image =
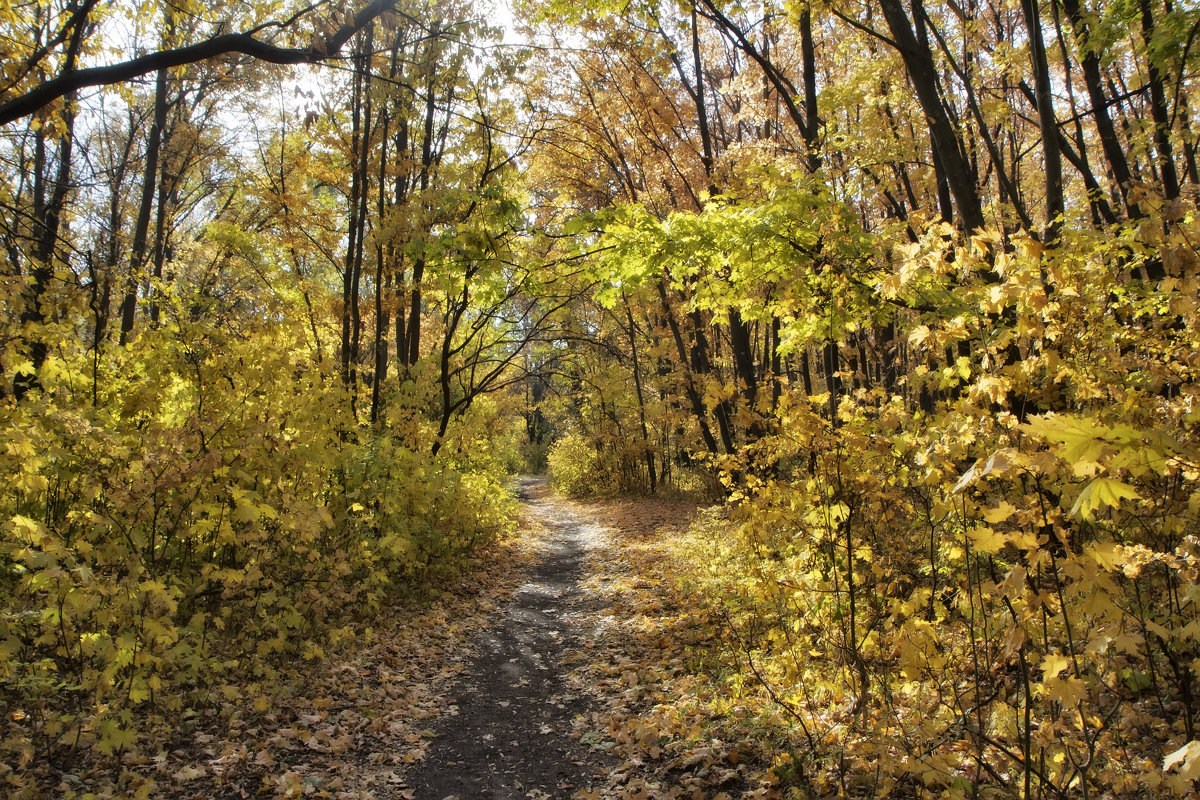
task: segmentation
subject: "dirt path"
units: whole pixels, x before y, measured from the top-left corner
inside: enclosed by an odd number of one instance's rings
[[[716,658],[705,644],[714,636],[689,590],[679,582],[682,560],[667,544],[683,534],[696,513],[694,503],[662,499],[569,500],[555,496],[543,480],[523,479],[519,486],[525,506],[523,534],[494,542],[440,588],[426,587],[422,596],[400,600],[370,626],[360,626],[319,661],[300,663],[270,695],[249,681],[243,691],[181,716],[171,738],[122,754],[120,773],[101,758],[55,777],[51,790],[22,796],[77,798],[99,785],[99,796],[145,796],[154,800],[246,800],[253,797],[344,800],[689,800],[776,799],[781,795],[762,780],[775,752],[755,744],[762,734],[728,724],[735,709],[702,667]]]
[[[502,613],[500,622],[477,641],[478,653],[464,671],[466,677],[452,692],[450,713],[437,727],[422,764],[408,775],[407,784],[414,800],[533,798],[567,798],[587,788],[597,771],[604,769],[603,756],[571,737],[574,719],[587,710],[588,700],[570,692],[566,681],[569,671],[562,656],[578,644],[583,633],[580,622],[589,605],[597,601],[580,590],[587,551],[598,544],[602,533],[594,523],[580,520],[555,499],[542,479],[521,479],[521,494],[533,519],[550,530],[544,557],[530,572]]]

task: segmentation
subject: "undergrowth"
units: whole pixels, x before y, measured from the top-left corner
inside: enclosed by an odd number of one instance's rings
[[[498,435],[505,409],[486,399],[451,429],[437,458],[429,453],[434,424],[413,411],[421,397],[395,399],[386,425],[370,428],[356,423],[343,384],[287,341],[304,333],[295,325],[266,324],[253,337],[182,316],[176,324],[144,334],[138,350],[112,353],[98,394],[69,358],[44,392],[0,409],[3,536],[0,545],[0,779],[13,797],[45,797],[39,778],[47,767],[69,767],[99,756],[118,764],[176,727],[182,718],[235,699],[261,712],[292,690],[294,676],[344,642],[395,599],[418,592],[514,524],[515,501],[505,488],[516,447]]]

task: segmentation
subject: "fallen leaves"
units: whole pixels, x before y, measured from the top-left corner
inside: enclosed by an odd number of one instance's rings
[[[176,781],[183,783],[196,779],[205,775],[207,770],[189,765],[185,765],[177,771],[174,775]]]
[[[416,798],[405,777],[433,742],[436,718],[459,713],[449,695],[471,657],[470,638],[493,623],[495,614],[519,583],[523,566],[539,546],[543,532],[527,529],[525,539],[500,544],[466,577],[431,602],[397,604],[387,625],[351,638],[323,662],[303,664],[273,694],[251,682],[230,685],[230,697],[179,719],[175,738],[151,750],[126,753],[126,784],[147,796],[185,800],[212,796],[366,800],[381,797]],[[590,597],[576,624],[586,632],[577,648],[568,650],[559,668],[570,669],[566,690],[545,700],[559,706],[583,696],[592,699],[592,709],[575,717],[572,735],[581,744],[617,760],[596,782],[569,795],[580,800],[774,798],[780,796],[770,768],[775,756],[746,708],[731,706],[721,681],[705,669],[721,639],[680,588],[669,539],[685,530],[694,509],[686,503],[656,500],[612,500],[585,505],[564,503],[576,516],[607,521],[608,528],[592,527],[584,587]],[[536,731],[547,738],[564,734],[547,724]],[[552,796],[535,789],[519,790],[531,800]],[[562,797],[575,788],[561,785]]]
[[[383,796],[413,799],[405,778],[408,768],[422,760],[434,735],[433,722],[442,715],[458,713],[448,695],[470,659],[473,636],[489,626],[497,610],[518,585],[525,565],[545,535],[540,529],[526,526],[524,536],[496,543],[431,599],[400,599],[369,627],[358,628],[322,660],[287,665],[280,669],[281,684],[270,688],[248,677],[236,683],[232,674],[212,701],[181,713],[172,722],[172,737],[127,748],[120,758],[119,779],[111,779],[112,764],[101,760],[73,766],[75,772],[59,777],[62,797],[82,796],[83,787],[108,787],[108,796],[184,799],[215,797],[331,798],[335,800],[363,800]]]
[[[769,782],[770,744],[750,735],[748,715],[725,706],[719,681],[704,670],[696,658],[717,643],[709,627],[679,586],[680,565],[673,560],[670,540],[685,531],[696,510],[691,503],[660,500],[609,500],[574,504],[575,513],[609,522],[601,545],[592,550],[587,589],[597,596],[596,609],[580,625],[593,631],[572,659],[571,685],[590,695],[601,708],[576,720],[576,735],[580,742],[620,758],[619,764],[605,775],[605,785],[573,795],[578,800],[660,800],[664,798],[766,798],[779,796]]]

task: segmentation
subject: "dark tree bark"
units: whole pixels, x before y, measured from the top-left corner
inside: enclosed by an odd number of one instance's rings
[[[633,375],[638,406],[644,458],[646,464],[650,491],[651,495],[656,492],[656,481],[654,449],[650,441],[646,419],[644,394],[642,384],[640,365],[637,346],[637,330],[628,299],[625,297],[624,303],[629,329],[629,336],[632,359]]]
[[[65,116],[66,127],[59,141],[56,172],[50,197],[46,199],[43,172],[45,168],[45,139],[40,130],[37,135],[38,154],[36,158],[39,174],[36,179],[34,210],[34,250],[31,270],[32,284],[29,288],[20,322],[31,331],[29,350],[32,370],[18,373],[14,376],[13,395],[19,402],[32,390],[40,387],[39,374],[48,357],[48,345],[40,327],[45,321],[44,303],[53,273],[53,264],[62,222],[62,212],[71,184],[71,161],[73,149],[75,114],[69,110]]]
[[[819,122],[817,101],[815,47],[812,31],[811,9],[808,3],[804,3],[799,22],[801,38],[801,52],[803,69],[804,97],[804,119],[801,131],[808,152],[807,159],[810,172],[816,172],[820,169],[821,161],[819,150]]]
[[[162,280],[164,264],[168,257],[167,222],[171,207],[178,202],[178,175],[169,175],[166,167],[159,167],[157,198],[155,215],[154,245],[151,251],[151,282],[149,315],[151,324],[155,325],[159,322],[160,310],[158,299],[161,289],[157,284]],[[163,157],[162,152],[170,154],[171,150],[172,131],[176,129],[176,124],[163,128],[163,135],[160,147],[160,163]]]
[[[359,323],[359,289],[366,224],[364,202],[368,192],[367,175],[370,150],[371,113],[369,100],[371,37],[369,32],[363,40],[355,58],[351,103],[351,154],[353,166],[349,200],[349,217],[347,235],[347,246],[342,278],[341,346],[340,351],[342,381],[351,390],[351,407],[354,408],[353,394],[357,383],[357,339]]]
[[[1178,198],[1180,189],[1178,175],[1174,161],[1172,145],[1170,139],[1171,119],[1166,100],[1163,77],[1150,50],[1150,46],[1154,33],[1155,23],[1152,9],[1149,0],[1139,0],[1142,35],[1145,43],[1151,115],[1154,123],[1154,140],[1159,172],[1165,197],[1169,199]]]
[[[1052,84],[1042,29],[1039,0],[1022,0],[1022,10],[1030,45],[1035,83],[1036,106],[1038,113],[1044,159],[1045,181],[1046,222],[1043,232],[1045,242],[1049,244],[1057,240],[1065,208],[1062,171],[1062,161],[1057,123],[1053,108]]]
[[[714,164],[714,151],[706,104],[704,71],[700,51],[697,12],[694,3],[691,12],[691,40],[693,59],[695,84],[692,93],[696,108],[698,126],[702,142],[702,161],[710,193],[715,194],[720,190],[715,183],[713,174]]]
[[[964,230],[969,233],[983,227],[985,222],[978,188],[968,153],[955,129],[938,88],[938,76],[931,49],[924,36],[918,34],[899,0],[881,0],[880,5],[892,36],[893,43],[899,52],[908,72],[919,102],[928,121],[930,134],[937,157],[941,163],[949,190],[957,206],[958,217]],[[915,24],[921,30],[925,23],[923,5],[918,1],[913,3]]]
[[[436,62],[429,65],[427,80],[425,114],[422,133],[421,166],[419,181],[419,188],[421,192],[420,202],[427,203],[424,193],[428,188],[431,172],[435,159],[435,122]],[[414,259],[409,307],[409,319],[406,332],[407,338],[406,348],[407,358],[405,363],[410,366],[416,364],[420,355],[421,317],[422,307],[422,283],[426,260],[423,255],[417,255]]]
[[[1080,51],[1080,59],[1085,82],[1092,108],[1092,115],[1112,177],[1125,204],[1128,216],[1132,218],[1140,217],[1141,213],[1136,204],[1129,202],[1128,193],[1132,177],[1128,161],[1109,112],[1110,103],[1104,89],[1100,66],[1099,54],[1091,41],[1091,30],[1081,8],[1080,0],[1061,0],[1074,29]]]
[[[696,386],[689,364],[689,354],[673,309],[671,305],[664,281],[659,279],[657,288],[664,316],[667,322],[676,346],[679,363],[685,372],[684,377],[684,387],[706,447],[711,454],[719,453],[719,447],[710,427],[702,399]]]
[[[135,222],[129,268],[121,310],[121,324],[119,342],[122,346],[126,344],[134,328],[136,312],[138,287],[141,281],[141,272],[145,265],[151,213],[158,183],[159,162],[167,112],[167,69],[159,69],[156,77],[153,121],[148,134],[138,215]]]
[[[313,44],[305,49],[280,47],[255,37],[261,28],[248,32],[224,34],[190,45],[157,51],[112,65],[75,70],[73,61],[58,74],[25,93],[0,103],[0,126],[30,115],[68,94],[84,88],[121,83],[157,71],[199,62],[229,54],[242,54],[265,62],[285,65],[316,64],[334,57],[352,37],[384,12],[395,11],[395,0],[375,0],[359,10],[353,18],[328,37],[315,39]],[[85,12],[77,25],[80,37],[87,22]],[[87,11],[95,5],[94,1],[84,5]]]

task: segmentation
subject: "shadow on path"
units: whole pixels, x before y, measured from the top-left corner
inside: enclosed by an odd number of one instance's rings
[[[440,725],[423,761],[407,778],[413,800],[534,798],[568,798],[586,785],[600,755],[570,737],[573,719],[587,708],[587,699],[570,694],[564,682],[569,669],[559,663],[565,651],[577,644],[580,633],[575,617],[586,601],[579,589],[588,544],[598,533],[594,526],[578,520],[558,505],[543,479],[521,478],[520,492],[532,516],[551,531],[543,560],[532,569],[503,614],[501,623],[478,640],[478,654],[467,668],[465,681],[453,692],[454,704]]]

